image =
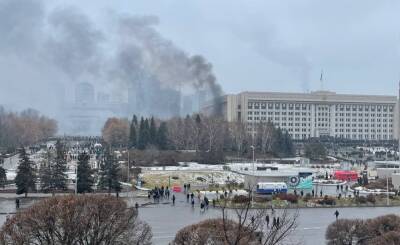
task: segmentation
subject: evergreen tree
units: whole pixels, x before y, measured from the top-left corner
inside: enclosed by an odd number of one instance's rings
[[[133,117],[132,121],[134,126],[137,127],[138,123],[138,120],[136,115],[133,115]]]
[[[137,119],[135,115],[134,114],[132,121],[131,121],[129,137],[129,146],[130,148],[138,146],[137,145],[137,134],[136,130],[137,124]]]
[[[57,141],[56,146],[56,155],[55,164],[53,169],[54,187],[57,190],[66,190],[67,188],[67,173],[66,175],[67,167],[66,154],[65,145],[59,141]]]
[[[101,165],[100,176],[98,186],[102,189],[108,190],[109,194],[111,191],[115,191],[118,197],[118,194],[122,188],[118,178],[119,167],[118,166],[113,155],[111,154],[109,150],[106,150],[105,153],[103,162]]]
[[[66,153],[64,145],[60,141],[56,141],[56,154],[55,159],[51,159],[50,153],[48,153],[47,161],[46,165],[41,167],[41,171],[40,175],[41,179],[41,189],[47,192],[51,192],[53,193],[57,190],[67,190],[67,176],[66,172],[67,170]]]
[[[0,187],[4,188],[7,181],[6,171],[3,167],[3,165],[2,167],[4,161],[3,158],[0,157]]]
[[[282,154],[284,151],[284,141],[281,129],[279,128],[275,128],[273,134],[273,140],[271,148],[273,154],[279,157],[281,157],[284,155]]]
[[[200,124],[201,122],[201,118],[199,114],[197,114],[195,120],[197,124]]]
[[[25,198],[31,190],[36,190],[36,185],[35,183],[36,179],[35,173],[34,164],[30,159],[24,148],[21,148],[19,152],[19,159],[20,157],[19,165],[17,170],[17,174],[15,178],[15,181],[17,188],[16,194],[21,194],[25,193]]]
[[[295,151],[294,147],[293,142],[288,132],[286,131],[284,135],[285,154],[286,156],[290,156],[289,157],[294,155]]]
[[[160,150],[164,150],[168,149],[168,145],[167,130],[167,126],[166,122],[162,122],[157,132],[157,143],[158,147]]]
[[[157,134],[157,128],[155,124],[154,118],[152,116],[150,120],[149,131],[149,142],[147,143],[155,145],[157,142],[157,138],[156,140]]]
[[[143,118],[143,116],[140,121],[139,130],[139,135],[138,144],[138,148],[142,150],[146,148],[147,143],[146,134],[145,122]]]
[[[77,192],[80,193],[86,193],[91,192],[94,190],[92,188],[94,183],[94,179],[92,175],[93,171],[90,166],[89,163],[90,156],[86,153],[84,153],[86,152],[79,154],[78,158],[77,179]]]

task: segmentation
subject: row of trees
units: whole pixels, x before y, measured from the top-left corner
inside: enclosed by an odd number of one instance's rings
[[[253,147],[258,153],[275,155],[279,157],[290,156],[294,155],[294,148],[293,143],[289,134],[276,127],[270,122],[262,122],[252,125],[240,122],[228,122],[218,117],[209,117],[197,114],[192,116],[187,116],[184,118],[175,117],[166,121],[160,121],[153,118],[141,118],[139,122],[135,114],[130,122],[125,119],[110,118],[105,124],[102,133],[105,140],[113,146],[132,147],[139,149],[145,149],[154,146],[162,150],[195,150],[198,152],[221,155],[228,152],[236,153],[237,157],[247,156]]]
[[[25,110],[20,113],[10,112],[5,111],[4,108],[0,107],[0,148],[4,148],[12,150],[23,145],[30,145],[39,141],[47,138],[52,136],[56,133],[57,129],[57,122],[54,120],[41,115],[36,111],[32,109]]]
[[[141,118],[139,123],[136,115],[134,115],[130,125],[129,140],[128,144],[130,148],[134,147],[143,150],[150,146],[156,146],[159,150],[164,150],[168,149],[167,126],[165,122],[160,122],[158,127],[153,117],[149,118]]]
[[[68,177],[66,173],[67,169],[66,152],[64,144],[59,141],[56,144],[54,151],[50,150],[47,153],[47,159],[40,164],[39,175],[37,175],[37,169],[35,164],[30,158],[25,149],[21,148],[19,153],[20,161],[15,180],[17,188],[17,194],[23,194],[28,195],[28,193],[36,190],[38,176],[40,181],[40,187],[42,191],[54,193],[58,191],[64,191],[68,189]],[[106,149],[100,167],[100,171],[97,173],[98,181],[95,180],[95,174],[90,165],[90,155],[85,152],[81,153],[78,157],[77,182],[77,193],[83,193],[92,192],[96,182],[98,189],[106,190],[110,193],[112,191],[119,193],[122,188],[118,177],[119,168],[118,164],[114,156]]]

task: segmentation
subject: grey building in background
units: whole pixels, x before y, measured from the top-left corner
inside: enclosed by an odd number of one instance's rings
[[[257,123],[270,121],[277,127],[281,128],[289,133],[293,139],[306,139],[312,137],[330,136],[333,137],[354,140],[387,140],[398,139],[399,131],[399,117],[398,100],[396,96],[341,94],[328,91],[318,91],[309,93],[254,92],[244,92],[237,94],[225,95],[222,101],[223,113],[225,119],[231,122],[240,121],[247,124],[249,132],[253,131]],[[204,108],[203,112],[211,111],[213,105]]]

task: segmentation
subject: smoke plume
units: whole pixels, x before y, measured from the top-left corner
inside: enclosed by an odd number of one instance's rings
[[[102,115],[93,115],[94,118],[105,118],[115,112],[120,116],[131,116],[132,113],[165,117],[178,115],[181,104],[181,94],[204,91],[216,99],[220,98],[222,92],[213,73],[211,63],[199,55],[190,55],[162,36],[156,29],[159,19],[154,16],[130,16],[117,14],[106,16],[113,24],[108,26],[99,26],[76,7],[58,7],[48,10],[41,1],[27,0],[0,0],[0,32],[3,36],[0,40],[0,88],[1,103],[12,109],[20,109],[31,106],[60,120],[69,120],[63,109],[74,102],[74,90],[77,84],[87,82],[94,86],[96,92],[106,93],[106,103],[114,103],[126,104],[125,108],[116,109],[109,105]]]

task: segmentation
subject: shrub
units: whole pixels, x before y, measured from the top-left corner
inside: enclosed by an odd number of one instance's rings
[[[18,213],[5,222],[0,233],[0,244],[122,244],[139,244],[144,245],[151,244],[151,229],[148,225],[137,218],[137,212],[135,208],[128,208],[126,203],[121,199],[115,197],[95,195],[81,196],[74,196],[55,197],[44,200],[33,205],[29,208]]]
[[[246,203],[250,201],[250,198],[248,196],[240,195],[236,195],[232,198],[232,202],[235,203]]]
[[[337,202],[333,199],[335,198],[328,197],[326,194],[323,199],[318,201],[319,204],[324,205],[335,205],[336,203]]]
[[[375,204],[376,200],[375,196],[373,194],[369,194],[369,196],[368,194],[366,198],[367,202],[369,202]]]
[[[367,202],[367,198],[363,196],[358,196],[360,197],[356,197],[356,202],[360,204],[366,204]]]
[[[306,202],[308,202],[311,198],[312,200],[312,197],[310,193],[308,193],[303,197],[303,201]]]
[[[280,193],[276,195],[276,199],[277,198],[281,200],[285,200],[291,203],[297,203],[298,201],[298,196],[297,196],[293,194],[290,194]]]
[[[172,243],[174,245],[201,244],[231,244],[226,240],[226,236],[227,237],[232,240],[239,238],[238,245],[259,244],[257,234],[250,228],[239,226],[239,224],[231,220],[227,220],[225,223],[225,227],[222,219],[210,219],[191,225],[187,226],[178,231]],[[237,232],[239,228],[242,231]],[[225,237],[225,232],[227,232]]]

